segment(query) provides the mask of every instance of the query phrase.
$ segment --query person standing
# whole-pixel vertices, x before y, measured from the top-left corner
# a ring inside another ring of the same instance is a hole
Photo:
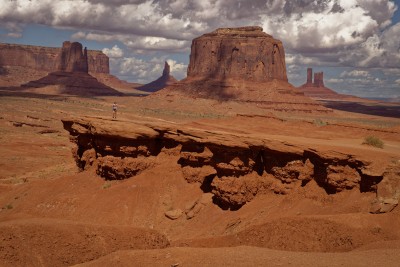
[[[117,117],[117,111],[118,107],[116,102],[114,102],[112,106],[113,114],[113,119],[116,119]]]

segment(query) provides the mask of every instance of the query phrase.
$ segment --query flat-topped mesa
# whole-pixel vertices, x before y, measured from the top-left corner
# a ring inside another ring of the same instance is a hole
[[[188,78],[218,79],[230,79],[251,81],[258,82],[266,82],[275,79],[287,81],[284,49],[281,41],[263,32],[261,27],[253,26],[248,27],[232,28],[221,28],[196,38],[192,42],[190,60],[187,74]]]
[[[60,54],[64,53],[65,48],[47,47],[13,44],[0,43],[0,67],[21,67],[39,71],[52,72],[56,70],[60,70],[61,62],[60,63],[61,58]],[[89,73],[100,73],[109,74],[109,58],[102,51],[92,50],[87,50],[88,69]],[[79,49],[79,46],[69,42],[64,42],[75,48],[78,56],[79,52],[83,54],[81,45]],[[66,67],[64,63],[64,68]]]

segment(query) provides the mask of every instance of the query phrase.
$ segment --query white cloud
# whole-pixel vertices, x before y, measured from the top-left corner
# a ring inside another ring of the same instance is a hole
[[[16,38],[21,38],[22,36],[22,34],[21,33],[17,33],[13,32],[14,33],[9,33],[8,32],[7,37]]]
[[[364,70],[354,70],[350,71],[345,71],[340,74],[340,77],[371,77],[370,73],[368,71]]]
[[[330,83],[334,83],[332,84],[338,83],[339,83],[339,84],[344,82],[344,80],[343,79],[331,78],[332,79],[328,79],[327,82]]]
[[[175,77],[176,79],[180,80],[186,77],[187,69],[188,66],[186,64],[170,59],[167,60],[167,61],[171,68],[171,75]]]
[[[124,54],[122,50],[116,45],[114,45],[111,49],[107,48],[105,48],[101,51],[109,57],[112,58],[121,58]]]
[[[347,0],[345,1],[324,1],[325,5],[323,4],[316,5],[314,1],[304,1],[292,2],[300,5],[290,8],[290,15],[285,16],[283,11],[276,15],[266,14],[261,16],[263,26],[266,31],[281,39],[286,45],[289,48],[299,52],[323,50],[337,50],[347,46],[361,43],[367,38],[378,31],[383,17],[387,20],[393,15],[394,9],[393,5],[387,5],[387,13],[382,13],[380,20],[376,20],[368,15],[368,11],[356,2]],[[341,5],[343,12],[332,12],[335,3]],[[309,3],[302,6],[299,3]]]
[[[237,0],[206,0],[202,1],[192,0],[111,0],[14,0],[0,2],[0,22],[21,24],[28,23],[34,23],[58,27],[65,27],[80,30],[74,37],[81,36],[89,40],[110,41],[124,39],[124,44],[134,49],[149,50],[173,50],[188,49],[193,38],[219,27],[231,27],[247,25],[262,25],[265,31],[272,34],[283,41],[286,49],[299,53],[335,51],[340,51],[346,47],[363,43],[370,37],[379,34],[380,29],[387,27],[393,14],[397,7],[391,0],[321,0],[317,1],[303,0],[255,0],[251,1]]]

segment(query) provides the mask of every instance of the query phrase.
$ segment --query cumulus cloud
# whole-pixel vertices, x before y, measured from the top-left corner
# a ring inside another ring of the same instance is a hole
[[[112,58],[120,58],[122,57],[124,53],[123,53],[122,49],[121,49],[116,45],[114,45],[111,49],[107,48],[105,48],[101,51],[109,57]]]
[[[338,83],[342,83],[345,81],[343,79],[331,78],[332,79],[328,79],[327,82],[330,83],[334,83],[332,84]]]
[[[202,1],[192,0],[118,0],[111,1],[103,0],[14,0],[0,2],[0,22],[5,21],[15,23],[34,23],[60,27],[79,28],[89,40],[101,40],[106,41],[113,37],[128,39],[127,35],[133,36],[130,41],[131,47],[139,49],[180,49],[189,47],[191,39],[219,27],[230,27],[248,25],[262,25],[265,31],[284,41],[285,47],[298,53],[313,51],[340,50],[344,47],[361,43],[390,24],[390,19],[397,7],[391,0],[256,0],[252,1],[238,0],[206,0]]]
[[[350,71],[345,71],[340,74],[340,77],[369,77],[371,76],[369,72],[365,70],[354,70]]]

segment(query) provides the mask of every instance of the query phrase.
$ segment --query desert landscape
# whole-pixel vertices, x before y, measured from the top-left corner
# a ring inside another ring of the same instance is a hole
[[[400,252],[400,104],[376,101],[337,93],[325,86],[322,72],[314,73],[310,67],[304,75],[305,84],[297,88],[288,82],[283,43],[256,26],[235,28],[221,28],[193,39],[186,79],[179,81],[170,75],[170,67],[167,62],[160,78],[146,85],[128,83],[110,74],[108,57],[100,51],[87,50],[79,43],[64,42],[60,48],[50,48],[0,44],[0,170],[0,266],[387,266],[399,266]],[[112,105],[115,101],[118,105],[117,119],[112,119]]]

